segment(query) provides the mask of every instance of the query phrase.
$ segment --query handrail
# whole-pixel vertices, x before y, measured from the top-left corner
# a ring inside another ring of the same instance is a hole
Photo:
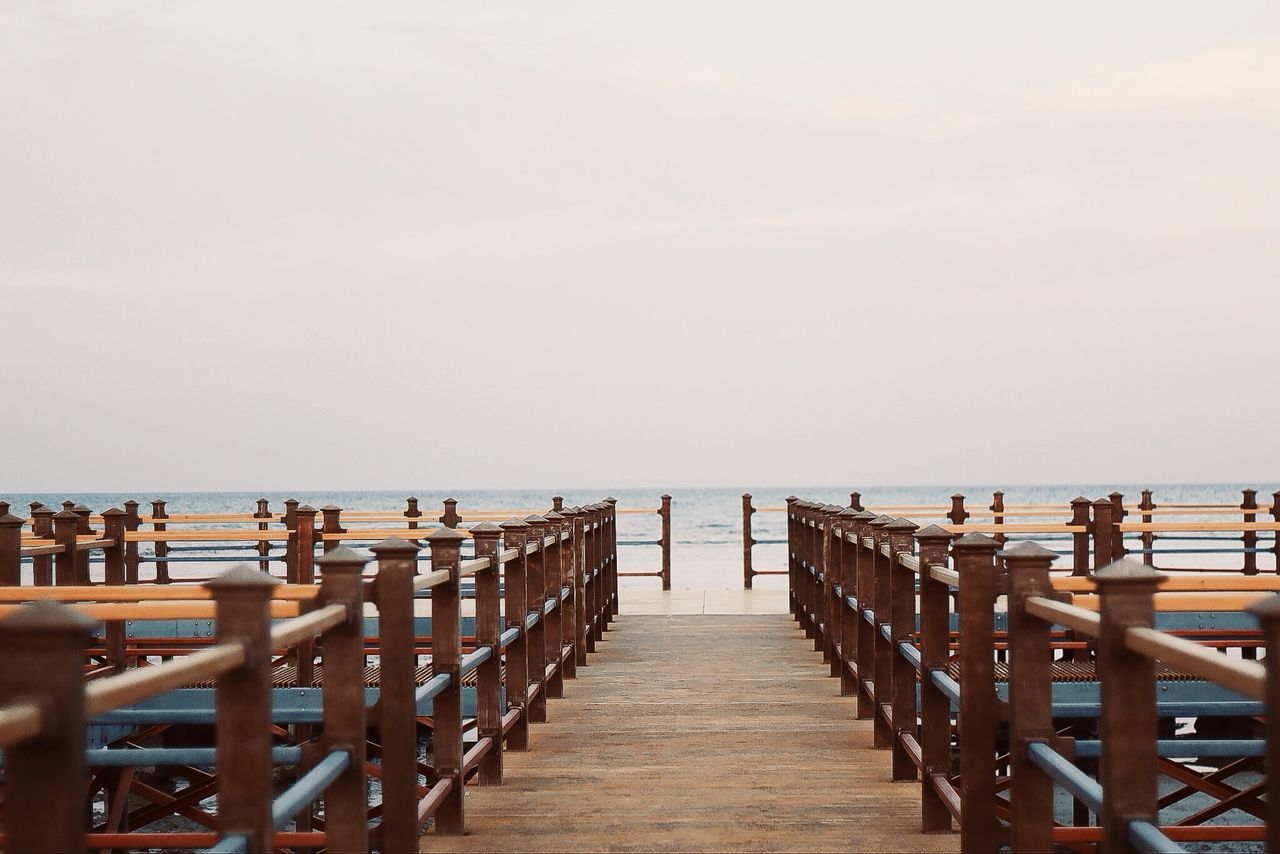
[[[1051,624],[1057,624],[1092,637],[1099,637],[1101,630],[1101,617],[1099,613],[1042,597],[1029,597],[1023,602],[1027,612]]]
[[[347,605],[335,603],[273,626],[270,633],[272,644],[277,648],[291,648],[303,640],[325,631],[345,621],[348,616]]]
[[[416,592],[431,588],[450,580],[451,575],[448,570],[436,570],[431,572],[416,576],[413,579],[412,589]]]
[[[106,622],[187,619],[213,619],[216,614],[216,606],[213,602],[189,599],[165,600],[155,601],[137,601],[94,603],[71,603],[67,605],[72,611],[96,621]],[[276,618],[288,618],[298,616],[299,604],[295,601],[272,601],[268,604],[270,616]],[[0,604],[0,618],[17,613],[25,606],[17,603]]]
[[[484,558],[478,558],[462,562],[460,572],[461,577],[468,577],[492,568],[492,561],[486,557]]]
[[[1126,647],[1133,651],[1186,671],[1200,678],[1214,682],[1239,693],[1257,700],[1264,699],[1266,684],[1266,667],[1260,662],[1232,658],[1195,642],[1147,627],[1131,627],[1125,631],[1124,639]]]
[[[91,682],[85,686],[86,717],[94,718],[118,708],[198,681],[210,679],[245,664],[246,652],[244,644],[229,642],[173,659],[158,666],[131,670],[124,673]]]
[[[115,586],[100,585],[45,587],[0,587],[0,602],[26,602],[40,600],[68,602],[137,602],[181,600],[188,601],[212,601],[212,592],[203,586],[176,583],[169,585],[137,585]],[[271,590],[271,599],[282,601],[305,601],[315,599],[320,593],[319,585],[281,584]]]
[[[31,703],[24,703],[0,709],[0,749],[4,749],[16,743],[38,735],[43,726],[42,711],[39,705]]]

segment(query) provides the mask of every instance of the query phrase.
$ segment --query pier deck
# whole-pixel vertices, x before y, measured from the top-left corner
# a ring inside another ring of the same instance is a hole
[[[462,837],[424,837],[423,851],[556,850],[863,850],[958,851],[959,836],[920,834],[919,783],[888,783],[889,754],[872,750],[871,721],[856,721],[851,698],[840,699],[838,680],[824,677],[819,656],[786,615],[624,615],[605,636],[604,654],[592,661],[590,677],[573,682],[551,723],[533,728],[534,752],[507,754],[507,780],[501,788],[467,787],[468,834]]]

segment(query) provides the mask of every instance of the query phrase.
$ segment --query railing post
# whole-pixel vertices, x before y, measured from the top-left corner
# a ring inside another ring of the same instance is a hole
[[[916,631],[916,575],[900,563],[900,558],[914,552],[914,535],[919,526],[906,519],[898,519],[886,526],[890,548],[888,563],[890,584],[891,666],[890,700],[893,712],[892,733],[892,780],[897,781],[913,781],[917,779],[917,767],[904,742],[904,736],[917,740],[917,672],[914,664],[900,653],[900,644],[911,644]]]
[[[560,535],[564,519],[563,515],[553,510],[543,516],[547,523],[542,529],[546,554],[544,565],[545,594],[544,600],[554,600],[556,607],[549,613],[543,612],[547,623],[546,633],[547,647],[547,666],[555,668],[547,679],[548,698],[563,699],[562,640],[564,631],[562,588],[562,552]],[[553,545],[545,546],[545,540],[548,536],[554,539]]]
[[[893,731],[883,711],[885,707],[892,708],[892,675],[894,651],[891,643],[883,634],[883,627],[889,626],[891,618],[891,595],[889,558],[881,550],[889,544],[888,526],[897,521],[894,517],[883,515],[871,522],[874,547],[871,556],[872,575],[874,587],[870,601],[874,611],[873,652],[874,715],[873,720],[873,746],[878,749],[890,749],[893,745]]]
[[[125,512],[117,508],[110,508],[103,512],[104,529],[103,537],[111,541],[111,545],[104,547],[104,578],[106,586],[122,586],[125,581],[125,556],[124,541],[126,518]],[[106,621],[105,633],[106,658],[120,673],[126,669],[126,644],[125,625],[121,620]]]
[[[662,494],[661,499],[661,506],[658,512],[661,517],[661,548],[662,554],[661,570],[662,588],[665,592],[671,590],[671,503],[672,499],[669,494]]]
[[[340,520],[341,508],[332,504],[327,504],[321,508],[322,524],[321,530],[323,534],[341,534],[346,533],[346,529],[342,527]],[[341,541],[325,539],[322,535],[321,540],[322,553],[326,554],[341,546]]]
[[[546,521],[541,515],[533,514],[523,520],[529,526],[528,537],[537,545],[526,564],[527,607],[529,615],[536,616],[536,622],[528,631],[527,655],[530,681],[535,694],[528,703],[529,721],[533,723],[544,723],[547,719],[547,689],[546,664],[548,659],[546,621],[544,612],[546,584],[546,557],[544,545]],[[588,650],[594,650],[594,636],[588,635]]]
[[[966,497],[962,494],[956,493],[951,496],[951,508],[947,515],[947,517],[953,525],[963,525],[965,521],[970,516],[969,512],[965,510],[964,502]]]
[[[752,496],[748,493],[744,493],[742,497],[742,516],[744,589],[752,589],[754,573],[752,562],[752,548],[756,542],[752,534],[752,515],[756,512],[751,503]]]
[[[90,550],[76,550],[76,574],[79,584],[88,585],[92,583],[90,572]],[[89,507],[78,503],[73,510],[79,518],[77,533],[81,535],[91,535],[95,533],[92,529],[89,522],[92,512]]]
[[[415,496],[411,496],[406,499],[406,508],[404,515],[407,520],[407,528],[416,530],[419,526],[418,520],[423,514],[419,508],[419,499]]]
[[[1101,498],[1093,502],[1092,540],[1093,544],[1093,566],[1096,571],[1112,563],[1114,505],[1109,499]]]
[[[799,575],[797,569],[796,549],[798,545],[795,520],[796,507],[798,499],[794,496],[789,496],[785,499],[786,505],[786,512],[788,588],[788,602],[791,615],[797,622],[802,622],[799,604]]]
[[[838,661],[841,696],[856,696],[857,685],[850,665],[856,654],[858,612],[849,608],[848,600],[855,595],[853,587],[855,578],[855,545],[850,541],[858,511],[851,508],[844,508],[837,514],[838,538],[834,553],[834,558],[840,589],[836,604],[839,616],[837,624],[839,647]]]
[[[434,698],[432,711],[434,724],[432,758],[437,780],[449,779],[452,783],[450,791],[438,809],[435,818],[437,834],[449,836],[462,835],[464,831],[464,781],[462,773],[463,750],[460,660],[461,656],[459,575],[459,553],[466,536],[452,528],[443,527],[426,538],[430,546],[432,571],[445,570],[450,574],[448,580],[432,588],[432,641],[433,669],[435,674],[447,674],[450,678],[449,685]]]
[[[0,705],[32,702],[41,708],[41,733],[10,746],[5,752],[5,813],[8,851],[29,852],[72,852],[85,850],[85,715],[83,664],[86,647],[91,643],[94,622],[59,604],[39,601],[0,621]]]
[[[995,557],[997,545],[993,539],[979,534],[966,534],[951,545],[958,576],[960,685],[959,742],[961,781],[961,850],[966,851],[994,851],[998,845],[998,826],[995,811],[996,737],[999,721],[998,704],[995,692],[994,643],[994,606],[997,594]]]
[[[1248,530],[1243,532],[1244,561],[1243,574],[1248,575],[1258,575],[1256,547],[1258,542],[1258,535],[1256,531]],[[1241,507],[1243,514],[1243,521],[1247,524],[1256,522],[1258,506],[1256,499],[1257,491],[1253,489],[1244,489]]]
[[[54,567],[57,586],[72,586],[81,583],[77,573],[78,563],[76,550],[79,516],[70,510],[61,510],[53,516],[54,537],[61,549],[54,557]]]
[[[1055,555],[1049,550],[1030,542],[1024,542],[1003,553],[1011,586],[1008,604],[1010,735],[1012,812],[1011,825],[1012,850],[1016,852],[1052,851],[1054,781],[1029,759],[1028,748],[1036,742],[1052,744],[1055,738],[1051,708],[1051,625],[1025,612],[1025,600],[1029,597],[1053,597],[1049,574]]]
[[[568,590],[567,596],[561,599],[557,609],[560,613],[560,644],[561,653],[560,666],[563,679],[575,679],[577,662],[576,636],[576,549],[573,537],[573,521],[570,510],[561,504],[561,509],[553,511],[558,517],[556,533],[560,538],[559,550],[559,573],[561,592]]]
[[[872,536],[872,524],[880,518],[870,511],[862,511],[854,518],[855,543],[855,586],[857,607],[853,616],[857,625],[856,640],[857,719],[867,720],[875,718],[874,690],[875,628],[864,616],[865,610],[874,613],[873,599],[875,587],[873,549],[867,547],[864,542],[865,538]]]
[[[285,565],[285,578],[288,583],[297,583],[298,577],[297,518],[298,500],[291,498],[284,501],[285,511],[281,520],[285,528],[289,533],[286,542]]]
[[[595,641],[602,641],[605,624],[605,614],[611,606],[609,602],[609,589],[606,572],[607,553],[609,549],[609,537],[606,527],[606,505],[598,502],[589,506],[595,524],[596,532],[593,562],[596,586],[594,599]]]
[[[25,520],[7,512],[0,516],[0,587],[17,587],[21,585],[21,538]]]
[[[216,766],[219,779],[218,820],[221,835],[245,835],[252,853],[272,851],[272,799],[271,654],[269,601],[277,581],[246,565],[238,565],[206,583],[216,602],[216,630],[218,643],[239,644],[245,648],[244,664],[219,676],[215,682]]]
[[[952,535],[943,527],[931,525],[915,533],[919,548],[920,581],[921,718],[922,786],[921,791],[922,833],[950,833],[952,822],[950,813],[933,783],[934,777],[951,778],[951,700],[933,681],[929,674],[936,669],[945,672],[949,656],[950,624],[950,602],[948,585],[931,577],[931,566],[946,566]]]
[[[139,580],[139,546],[137,542],[130,542],[126,541],[124,545],[125,579],[125,584],[137,584]],[[126,533],[133,533],[139,530],[141,520],[138,512],[139,502],[131,499],[124,503],[124,527]]]
[[[1272,505],[1269,512],[1272,518],[1273,522],[1280,523],[1280,491],[1275,491],[1272,497]],[[1275,560],[1276,572],[1280,575],[1280,536],[1275,536],[1273,541],[1272,552]]]
[[[513,549],[518,553],[515,558],[504,565],[504,588],[506,624],[518,628],[520,633],[506,648],[506,688],[507,706],[520,709],[519,717],[507,734],[508,750],[524,751],[528,749],[529,716],[528,712],[529,658],[527,631],[524,618],[528,610],[528,600],[526,575],[527,565],[526,547],[529,525],[517,518],[501,524],[504,549]],[[585,654],[580,628],[574,644],[581,664]],[[578,534],[574,540],[581,540],[581,518],[574,510],[575,527]]]
[[[321,598],[324,605],[342,604],[347,610],[347,619],[322,634],[322,651],[324,668],[322,744],[326,752],[345,751],[351,759],[347,767],[330,785],[324,795],[327,849],[336,852],[365,852],[369,850],[367,817],[368,795],[366,756],[365,654],[363,624],[363,570],[367,559],[348,547],[338,547],[317,560],[322,572]]]
[[[1127,554],[1127,550],[1124,545],[1124,536],[1119,526],[1129,513],[1124,509],[1123,494],[1114,491],[1108,495],[1113,507],[1112,546],[1111,550],[1112,560],[1119,560]]]
[[[170,579],[168,562],[161,559],[169,553],[168,542],[157,541],[153,543],[153,552],[156,558],[155,567],[156,574],[155,583],[170,583]],[[152,529],[156,532],[164,532],[168,526],[162,521],[156,521],[167,518],[166,501],[162,499],[156,499],[151,502],[152,506]]]
[[[308,505],[301,505],[295,509],[296,568],[297,574],[296,582],[302,584],[313,584],[315,580],[315,558],[314,547],[316,510]],[[308,638],[299,642],[296,648],[297,672],[298,686],[311,687],[314,681],[314,658],[315,644],[313,639]]]
[[[418,844],[417,797],[417,713],[415,700],[417,656],[415,650],[413,577],[416,573],[417,545],[400,538],[389,538],[371,548],[377,560],[377,572],[374,587],[379,620],[378,637],[380,684],[377,710],[379,737],[382,753],[382,816],[380,850],[390,852],[415,850]]]
[[[1247,609],[1259,620],[1265,643],[1266,684],[1264,702],[1264,715],[1268,722],[1280,720],[1280,595],[1271,595],[1252,605]],[[1280,852],[1280,797],[1276,797],[1280,787],[1271,782],[1280,772],[1280,728],[1273,725],[1266,728],[1265,767],[1267,777],[1266,850],[1272,852]]]
[[[1165,576],[1136,561],[1121,560],[1094,573],[1099,594],[1101,623],[1097,647],[1098,672],[1101,678],[1101,714],[1098,732],[1104,749],[1100,764],[1100,780],[1105,794],[1100,820],[1103,830],[1102,849],[1111,853],[1135,850],[1128,838],[1128,823],[1134,820],[1156,822],[1158,810],[1157,789],[1157,749],[1158,725],[1153,658],[1129,650],[1124,641],[1128,628],[1152,626],[1155,589]]]
[[[830,675],[838,675],[836,645],[838,641],[834,610],[834,574],[831,570],[832,552],[832,527],[835,516],[841,508],[828,504],[820,507],[815,515],[816,549],[816,560],[819,576],[816,580],[817,602],[817,618],[823,623],[819,638],[823,662],[830,665]]]
[[[998,490],[993,492],[993,501],[989,508],[993,514],[992,521],[994,526],[1003,526],[1004,522],[1004,493]],[[1001,546],[1006,542],[1006,536],[1002,533],[995,533],[992,538]]]
[[[456,510],[458,502],[452,498],[447,498],[443,500],[444,510],[443,514],[439,517],[439,521],[446,527],[452,529],[456,529],[462,520]]]
[[[1077,497],[1070,502],[1072,516],[1069,524],[1074,527],[1080,527],[1085,530],[1072,532],[1073,554],[1073,561],[1072,574],[1076,576],[1087,576],[1090,568],[1090,549],[1089,540],[1091,528],[1090,512],[1092,504],[1089,499],[1082,497]]]
[[[620,606],[617,543],[617,514],[616,509],[617,499],[608,496],[603,502],[606,506],[605,513],[607,524],[607,559],[611,604],[609,612],[610,618],[608,622],[612,622],[612,617],[619,614]]]
[[[36,537],[49,538],[53,536],[54,528],[53,522],[54,510],[38,502],[31,503],[32,532]],[[53,582],[53,558],[49,555],[33,556],[33,586],[51,586]]]
[[[263,497],[256,500],[255,518],[262,520],[258,522],[257,527],[259,531],[269,531],[269,524],[272,514],[269,508],[269,500]],[[270,561],[265,559],[270,555],[271,543],[266,540],[260,540],[257,545],[257,552],[263,559],[259,561],[259,570],[265,573],[270,572]]]
[[[1154,564],[1154,556],[1153,551],[1155,536],[1153,532],[1144,531],[1141,536],[1143,551],[1142,562],[1149,566]],[[1141,494],[1140,508],[1143,512],[1141,518],[1143,523],[1151,523],[1153,518],[1149,511],[1157,509],[1152,499],[1152,490],[1144,489]]]
[[[850,501],[849,508],[855,511],[861,511],[864,509],[861,503],[861,493],[856,491],[850,493]]]

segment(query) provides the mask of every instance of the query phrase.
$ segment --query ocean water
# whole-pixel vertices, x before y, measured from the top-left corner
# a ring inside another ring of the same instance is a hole
[[[858,488],[866,505],[945,505],[953,493],[966,494],[969,509],[988,507],[994,489],[1004,490],[1006,504],[1065,504],[1080,494],[1093,500],[1117,490],[1135,502],[1143,488],[1153,489],[1155,503],[1239,503],[1243,488],[1258,489],[1258,504],[1269,507],[1278,484],[1077,484],[1018,486],[980,485],[945,485],[926,487],[799,486],[672,489],[672,582],[675,589],[742,588],[741,495],[749,491],[757,508],[782,506],[788,494],[846,506],[850,491]],[[567,491],[535,490],[459,491],[416,490],[273,493],[239,492],[2,494],[0,498],[14,505],[14,512],[22,512],[35,499],[55,507],[68,498],[100,511],[134,498],[148,511],[153,497],[166,499],[168,513],[251,512],[258,497],[269,498],[273,510],[283,510],[283,501],[291,497],[315,507],[332,503],[345,509],[403,511],[407,495],[416,495],[426,520],[438,517],[445,497],[455,498],[464,521],[469,508],[550,508],[552,494],[562,494],[569,505],[589,503],[610,495],[619,499],[619,508],[658,508],[661,490],[604,489]],[[753,516],[753,536],[763,542],[754,548],[753,561],[757,570],[786,568],[786,546],[776,542],[785,539],[785,521],[783,513],[760,511]],[[660,535],[660,521],[656,513],[619,515],[620,541],[653,541]],[[623,571],[652,571],[660,568],[659,548],[649,545],[620,546],[620,564]],[[1239,555],[1204,554],[1159,556],[1157,563],[1164,566],[1238,566]],[[171,564],[171,575],[205,574],[221,565]],[[622,579],[623,588],[657,588],[657,578]],[[756,587],[785,587],[785,577],[756,577]],[[1239,545],[1188,541],[1180,545],[1191,548]],[[1259,555],[1259,566],[1265,570],[1276,567],[1271,554]],[[1069,543],[1045,541],[1049,547],[1069,548]],[[1261,545],[1269,548],[1268,535],[1263,533]]]

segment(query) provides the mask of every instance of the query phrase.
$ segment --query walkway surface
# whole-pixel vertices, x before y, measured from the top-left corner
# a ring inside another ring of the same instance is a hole
[[[467,787],[468,835],[458,838],[424,837],[422,851],[708,851],[712,850],[959,851],[959,836],[919,834],[919,784],[889,782],[889,755],[872,749],[870,723],[855,720],[852,700],[838,697],[838,686],[787,615],[701,615],[621,616],[577,680],[566,684],[566,699],[550,702],[549,723],[533,726],[530,753],[506,753],[506,783],[500,788]]]

